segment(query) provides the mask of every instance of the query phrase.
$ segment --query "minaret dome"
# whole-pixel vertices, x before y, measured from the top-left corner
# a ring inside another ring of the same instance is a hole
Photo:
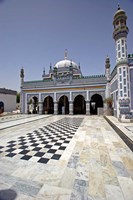
[[[116,40],[120,38],[121,37],[127,37],[127,35],[129,31],[128,27],[126,26],[126,22],[127,18],[126,14],[124,10],[119,7],[121,6],[118,6],[118,8],[114,16],[113,24],[114,26],[113,38]]]

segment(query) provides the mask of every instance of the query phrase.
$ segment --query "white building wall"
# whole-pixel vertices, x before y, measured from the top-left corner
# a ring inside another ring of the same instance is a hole
[[[1,100],[4,104],[4,112],[11,112],[15,110],[16,110],[16,95],[8,94],[0,94],[0,102]]]

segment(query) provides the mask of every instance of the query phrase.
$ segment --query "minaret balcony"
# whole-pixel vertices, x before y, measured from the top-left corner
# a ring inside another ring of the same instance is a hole
[[[124,26],[122,26],[114,30],[113,34],[113,38],[116,40],[120,38],[121,37],[127,37],[127,35],[129,31],[128,27]]]

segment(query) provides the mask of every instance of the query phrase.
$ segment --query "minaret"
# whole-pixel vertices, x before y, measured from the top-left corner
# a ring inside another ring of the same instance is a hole
[[[24,71],[23,66],[20,71],[21,84],[21,88],[22,87],[24,80]]]
[[[117,113],[117,117],[122,120],[127,118],[128,114],[129,116],[130,108],[130,103],[129,84],[129,69],[128,65],[127,48],[127,37],[129,30],[126,24],[127,17],[125,11],[120,8],[120,6],[118,6],[118,9],[114,16],[113,24],[114,26],[113,38],[114,38],[116,46],[116,59],[117,73],[118,79],[117,77],[118,83],[118,100]]]
[[[73,82],[72,81],[73,75],[73,65],[71,60],[69,68],[69,76],[70,80],[69,78],[69,83]]]
[[[57,68],[55,66],[53,69],[53,76],[54,84],[56,84],[57,76]]]
[[[106,89],[106,98],[112,97],[111,96],[111,95],[110,91],[111,93],[110,88],[110,60],[108,56],[106,57],[105,66],[105,75],[107,80]]]
[[[23,66],[20,71],[21,87],[20,85],[20,113],[24,113],[23,100],[23,91],[22,91],[24,79],[24,71]]]
[[[114,26],[113,38],[115,39],[116,45],[116,61],[118,62],[122,60],[127,60],[127,41],[126,41],[129,30],[127,26],[126,27],[126,22],[127,18],[126,14],[124,10],[120,9],[120,7],[118,4],[118,9],[114,16],[113,24]]]
[[[43,79],[45,76],[45,68],[44,66],[42,77]]]

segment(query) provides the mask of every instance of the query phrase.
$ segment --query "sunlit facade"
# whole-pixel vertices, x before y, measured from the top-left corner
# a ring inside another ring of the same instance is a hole
[[[105,63],[105,74],[101,75],[90,76],[84,76],[82,73],[82,67],[78,64],[72,60],[68,58],[67,49],[65,52],[64,59],[56,62],[54,66],[50,65],[48,74],[44,70],[42,75],[42,79],[37,81],[24,81],[24,69],[22,68],[20,73],[21,81],[21,112],[24,113],[54,114],[85,114],[89,115],[98,114],[105,114],[109,106],[107,106],[107,100],[112,99],[113,114],[120,119],[124,120],[133,118],[133,55],[127,55],[127,42],[128,28],[126,24],[127,17],[125,11],[118,7],[118,9],[114,16],[113,24],[114,26],[113,38],[114,38],[116,45],[116,65],[111,74],[110,69],[110,61],[109,57],[106,58]]]

